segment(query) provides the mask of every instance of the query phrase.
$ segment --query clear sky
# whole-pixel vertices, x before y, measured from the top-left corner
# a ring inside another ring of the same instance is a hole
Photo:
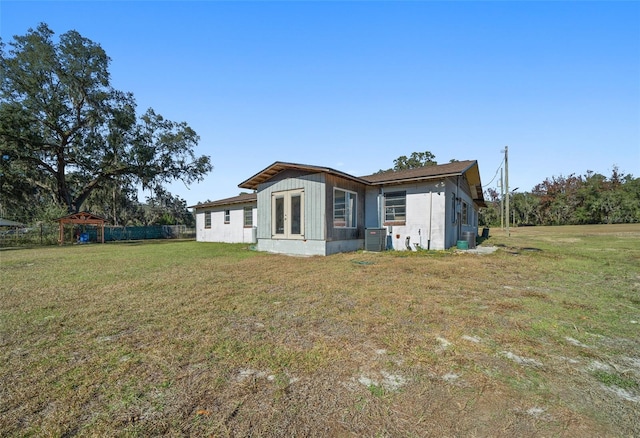
[[[0,33],[4,43],[45,21],[57,35],[73,29],[102,46],[111,58],[112,86],[135,95],[140,114],[150,107],[170,120],[185,121],[202,137],[196,153],[210,155],[215,168],[200,184],[171,186],[171,190],[191,204],[238,195],[240,183],[277,160],[324,166],[359,176],[392,167],[395,157],[430,150],[441,164],[453,159],[478,160],[484,187],[496,187],[497,179],[490,183],[503,158],[502,150],[509,145],[509,188],[527,192],[547,177],[594,171],[610,176],[614,164],[624,173],[640,177],[640,2],[532,2],[332,1],[328,2],[114,1],[1,1],[0,6]]]

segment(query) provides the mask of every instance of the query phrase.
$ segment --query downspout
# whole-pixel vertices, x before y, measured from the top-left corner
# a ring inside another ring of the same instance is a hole
[[[380,229],[384,226],[385,219],[384,204],[384,187],[380,187],[379,198],[379,203],[378,201],[379,209],[379,219]],[[393,248],[392,234],[393,230],[392,226],[388,226],[387,233],[385,245],[385,249],[388,250],[394,249]]]
[[[457,180],[456,185],[456,195],[455,212],[454,210],[456,225],[456,236],[455,241],[460,240],[461,236],[461,224],[459,219],[459,215],[458,211],[460,207],[459,188],[459,184],[460,176],[457,176],[456,179]]]
[[[430,246],[432,231],[432,201],[433,191],[431,191],[430,194],[430,206],[429,219],[428,238],[427,250],[430,250]]]
[[[377,201],[378,207],[378,228],[382,228],[384,222],[383,217],[384,214],[383,210],[383,206],[384,188],[380,187]]]

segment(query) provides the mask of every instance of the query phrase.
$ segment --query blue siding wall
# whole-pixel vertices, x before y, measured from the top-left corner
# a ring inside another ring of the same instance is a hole
[[[311,240],[325,240],[324,213],[326,207],[325,196],[325,175],[321,173],[309,174],[290,170],[285,171],[263,184],[259,186],[257,197],[258,213],[258,239],[270,239],[272,231],[271,198],[272,193],[276,192],[299,189],[304,189],[304,228],[305,238]]]

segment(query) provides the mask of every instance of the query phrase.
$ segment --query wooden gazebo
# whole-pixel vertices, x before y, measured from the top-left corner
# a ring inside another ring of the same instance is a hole
[[[97,241],[104,243],[104,228],[106,220],[105,219],[88,212],[78,212],[80,213],[75,213],[56,219],[59,223],[59,243],[61,246],[64,242],[64,224],[81,225],[95,225],[97,229]],[[71,237],[73,241],[73,234]]]

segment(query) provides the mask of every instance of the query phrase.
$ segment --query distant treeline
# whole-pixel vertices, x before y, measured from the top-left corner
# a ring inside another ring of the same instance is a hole
[[[635,178],[630,174],[622,176],[615,166],[610,177],[589,171],[584,175],[554,176],[535,186],[531,192],[515,193],[511,194],[509,219],[511,224],[516,226],[529,225],[603,224],[640,222],[640,178]],[[496,189],[489,189],[484,192],[488,207],[480,211],[480,226],[499,226],[501,222],[501,195]]]

